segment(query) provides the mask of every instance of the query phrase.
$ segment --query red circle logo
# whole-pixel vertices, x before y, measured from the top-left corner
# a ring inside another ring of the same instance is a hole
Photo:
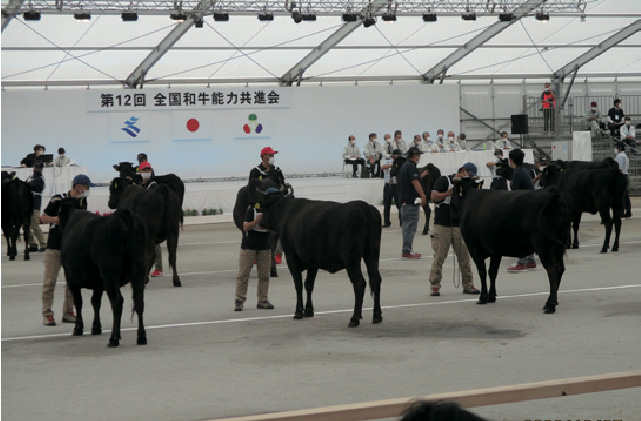
[[[186,126],[189,131],[193,133],[197,131],[200,127],[200,125],[199,121],[193,118],[187,121]]]

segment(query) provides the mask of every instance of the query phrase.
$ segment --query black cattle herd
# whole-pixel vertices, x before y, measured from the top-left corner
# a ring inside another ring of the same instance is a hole
[[[579,248],[578,231],[582,213],[600,214],[606,232],[601,253],[608,252],[613,225],[616,235],[611,251],[619,250],[625,180],[612,158],[600,162],[556,161],[542,170],[542,190],[528,191],[486,190],[476,178],[455,179],[452,208],[460,217],[462,234],[480,276],[482,288],[478,304],[494,303],[496,299],[496,280],[501,257],[521,257],[537,252],[548,277],[550,294],[542,310],[547,314],[555,313],[557,296],[564,270],[563,257],[568,247]],[[138,321],[137,344],[147,344],[143,321],[143,293],[155,256],[154,245],[166,240],[175,288],[182,286],[176,268],[176,253],[182,220],[183,182],[173,174],[154,177],[158,184],[152,189],[143,189],[135,175],[122,171],[110,184],[109,206],[117,212],[106,217],[72,209],[61,209],[61,224],[63,231],[61,258],[68,286],[72,292],[77,313],[73,335],[83,335],[81,288],[93,290],[94,319],[90,334],[101,334],[99,311],[102,292],[106,291],[112,305],[114,321],[109,347],[119,346],[123,299],[119,288],[131,283]],[[364,295],[367,284],[361,270],[361,259],[365,264],[374,302],[373,323],[382,323],[380,298],[381,282],[379,267],[381,236],[381,214],[376,208],[362,201],[342,203],[294,198],[293,190],[266,197],[263,192],[271,186],[269,181],[253,180],[238,192],[234,209],[234,218],[237,228],[248,205],[260,202],[263,215],[262,224],[279,236],[296,292],[295,319],[315,316],[312,295],[318,269],[333,273],[346,268],[355,296],[354,312],[349,321],[349,327],[357,327],[360,323]],[[2,229],[6,238],[8,260],[15,260],[17,238],[22,227],[25,241],[24,259],[29,260],[27,237],[32,206],[32,198],[28,185],[11,174],[2,174]],[[430,163],[422,188],[429,192],[441,172]],[[427,206],[424,233],[428,232],[430,211]],[[303,307],[303,286],[306,291],[306,302]],[[273,263],[271,276],[276,276],[276,267]],[[484,262],[490,257],[489,270]],[[306,281],[301,277],[306,270]]]

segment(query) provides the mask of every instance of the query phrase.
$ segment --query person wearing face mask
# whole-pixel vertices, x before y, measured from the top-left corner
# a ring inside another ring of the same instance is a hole
[[[585,115],[585,119],[587,123],[587,129],[594,131],[599,131],[599,125],[601,121],[601,116],[600,112],[597,108],[597,102],[593,100],[590,104],[590,108]]]
[[[21,167],[32,168],[34,167],[35,162],[40,161],[40,157],[46,150],[45,146],[38,144],[33,147],[34,153],[29,154],[22,159],[20,163]]]
[[[621,100],[617,98],[614,102],[614,107],[608,111],[608,127],[610,130],[610,136],[614,137],[620,134],[620,129],[623,124],[624,115],[624,111],[620,108]]]
[[[392,143],[393,149],[400,149],[404,155],[406,153],[408,148],[407,147],[406,143],[402,138],[402,131],[397,129],[394,133],[394,139]]]
[[[629,146],[631,151],[633,155],[637,154],[636,148],[635,133],[635,126],[631,124],[631,120],[629,116],[624,117],[624,123],[620,129],[620,139],[624,142]]]
[[[624,209],[625,213],[622,216],[626,218],[630,218],[632,216],[631,211],[631,203],[629,193],[630,193],[629,186],[629,159],[625,152],[625,145],[622,141],[618,141],[615,145],[615,156],[614,160],[618,163],[620,172],[622,173],[625,179],[625,185],[626,183],[624,198]]]
[[[42,307],[43,325],[48,326],[55,326],[54,312],[52,311],[55,287],[61,264],[60,252],[62,236],[62,230],[60,226],[59,214],[63,201],[82,210],[87,210],[87,199],[90,189],[94,185],[88,176],[83,174],[79,174],[74,177],[72,184],[72,189],[65,193],[53,196],[41,216],[40,222],[50,224],[47,246],[44,258],[44,278],[42,292]],[[64,297],[62,309],[62,323],[75,323],[76,319],[74,312],[74,303],[72,294],[64,284]]]
[[[46,245],[43,233],[40,227],[40,216],[42,199],[42,195],[45,185],[45,180],[42,174],[42,170],[43,166],[42,162],[35,162],[34,167],[33,175],[29,176],[27,179],[33,198],[33,210],[31,218],[31,222],[29,236],[29,251],[35,252],[39,250],[43,253],[46,249]]]
[[[556,97],[554,93],[550,87],[550,83],[544,83],[544,89],[541,95],[542,109],[543,113],[544,125],[544,132],[553,131],[555,130],[555,120],[554,111],[556,103]]]
[[[385,134],[384,137],[384,141],[382,145],[381,144],[382,149],[382,153],[383,159],[388,160],[386,159],[391,159],[392,156],[395,149],[393,140],[392,139],[390,134]]]
[[[348,138],[348,143],[343,149],[343,155],[344,163],[353,165],[353,177],[356,178],[357,177],[358,165],[363,165],[363,160],[360,156],[360,151],[359,147],[355,143],[355,136],[351,134]]]
[[[512,191],[521,190],[534,190],[534,185],[529,171],[523,166],[524,154],[521,149],[515,149],[510,151],[508,158],[509,166],[514,170],[510,185]],[[509,273],[521,273],[537,269],[534,254],[525,256],[521,257],[517,260],[517,263],[507,268]]]
[[[447,150],[445,146],[446,140],[444,137],[444,133],[443,129],[438,129],[437,131],[436,144],[440,153],[446,152]]]
[[[510,148],[509,136],[507,132],[503,131],[501,134],[501,139],[497,140],[495,143],[495,149],[502,149],[509,150]]]
[[[448,152],[457,152],[462,150],[460,145],[458,141],[456,139],[455,135],[453,131],[449,131],[448,134],[447,140],[444,144],[444,149]]]
[[[438,148],[436,145],[436,141],[432,140],[429,132],[425,130],[422,134],[423,146],[423,151],[426,153],[435,153],[439,152]]]
[[[380,170],[382,153],[382,149],[380,143],[376,140],[378,136],[374,133],[370,133],[368,137],[368,141],[364,148],[363,154],[368,165],[370,173],[370,177],[380,177]]]
[[[260,179],[258,180],[270,179],[277,183],[281,192],[286,187],[283,174],[280,168],[279,168],[274,165],[275,161],[275,156],[278,152],[270,147],[266,147],[262,149],[260,154],[261,158],[261,163],[250,171],[249,178],[249,182],[253,179]]]
[[[424,147],[422,142],[422,138],[421,135],[417,134],[415,135],[414,136],[412,144],[411,142],[411,147],[413,147],[418,150],[422,152],[420,153],[425,153]]]
[[[153,169],[150,163],[145,160],[140,163],[139,168],[140,174],[142,178],[142,187],[146,189],[150,189],[157,185],[156,181],[154,180],[154,176]],[[158,277],[163,276],[162,256],[162,252],[160,244],[155,244],[155,252],[154,269],[150,276],[153,277]]]

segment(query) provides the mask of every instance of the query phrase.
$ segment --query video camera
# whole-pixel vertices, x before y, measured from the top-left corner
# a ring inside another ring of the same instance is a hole
[[[119,176],[123,178],[129,178],[133,180],[135,184],[142,184],[142,177],[137,173],[135,168],[132,163],[128,162],[121,162],[118,164],[112,165],[114,169],[119,172]]]

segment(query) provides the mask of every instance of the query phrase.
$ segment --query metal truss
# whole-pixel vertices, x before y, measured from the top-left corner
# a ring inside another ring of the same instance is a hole
[[[11,9],[10,5],[16,2],[3,0],[2,5],[3,15],[13,15],[32,10],[45,14],[72,14],[81,11],[97,15],[104,14],[118,14],[124,11],[132,11],[144,15],[163,15],[175,11],[188,11],[200,15],[207,15],[216,12],[223,12],[231,14],[255,14],[261,12],[268,12],[278,15],[288,15],[295,11],[320,15],[332,15],[337,16],[347,12],[357,13],[362,10],[371,7],[372,3],[379,3],[372,0],[316,1],[254,1],[178,0],[166,1],[162,0],[140,1],[108,0],[30,0],[17,9]],[[385,1],[380,13],[393,13],[397,15],[420,15],[427,12],[448,15],[459,15],[466,12],[473,12],[479,15],[497,15],[501,13],[511,13],[527,2],[523,0],[469,0],[465,1],[443,0],[430,0],[428,1]],[[551,0],[544,3],[540,11],[554,14],[584,14],[588,4],[595,0]]]

